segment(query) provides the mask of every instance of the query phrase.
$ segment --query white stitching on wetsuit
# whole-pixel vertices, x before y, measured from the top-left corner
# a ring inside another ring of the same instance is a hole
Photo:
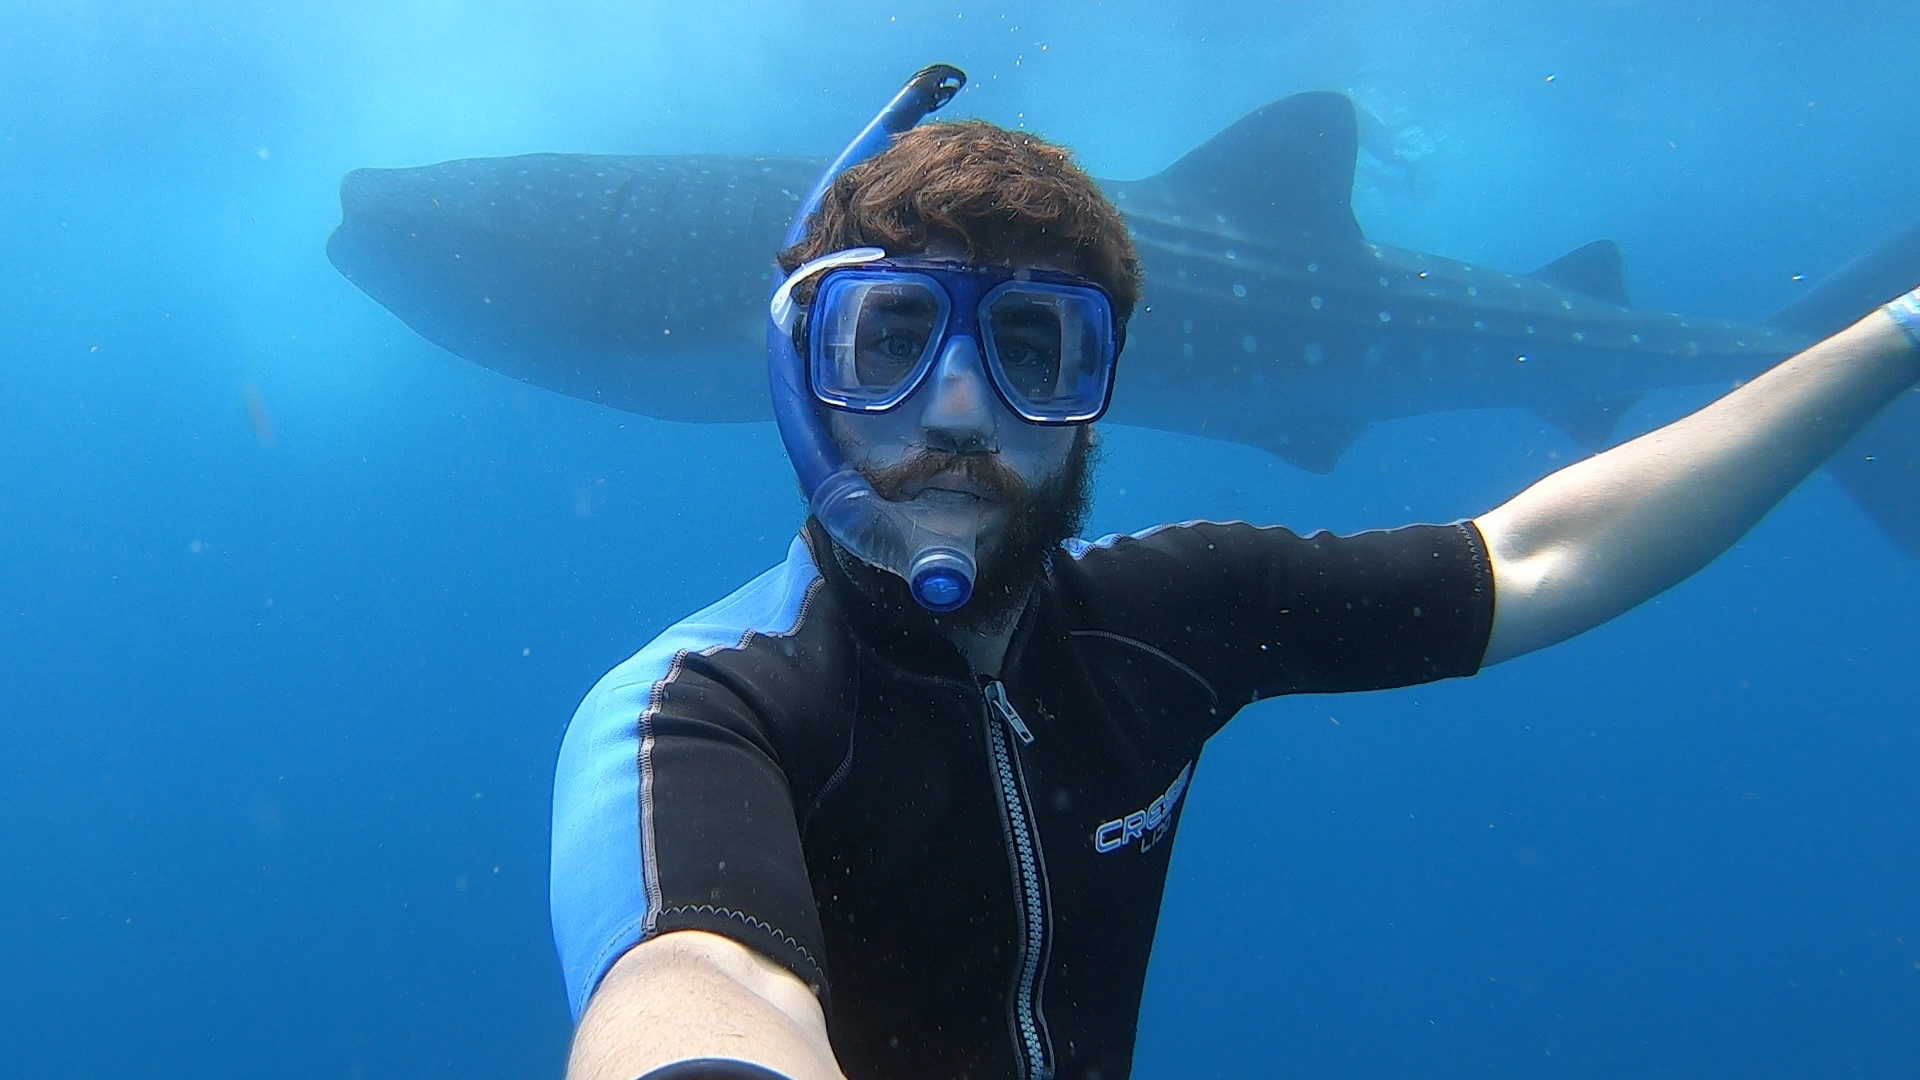
[[[637,719],[640,735],[639,763],[639,805],[641,840],[641,865],[647,914],[641,925],[642,939],[653,933],[664,899],[659,879],[654,829],[652,748],[654,740],[652,721],[662,706],[668,686],[680,675],[691,652],[681,650],[676,652],[665,673],[652,685],[647,706]],[[792,637],[800,632],[815,598],[824,585],[824,579],[817,575],[809,584],[790,630],[780,636]],[[709,657],[724,651],[744,649],[755,636],[767,636],[750,627],[745,629],[735,643],[713,645],[699,651],[698,656]]]
[[[1218,693],[1211,683],[1190,666],[1162,650],[1149,644],[1127,636],[1104,630],[1071,630],[1070,637],[1100,637],[1132,646],[1164,661],[1189,677],[1205,690],[1217,708],[1220,699]]]
[[[808,949],[792,936],[757,917],[732,909],[710,904],[678,905],[661,911],[661,915],[675,915],[692,912],[717,915],[734,920],[764,931],[797,952],[815,972],[822,972],[822,982],[825,978],[820,965]]]
[[[654,774],[652,756],[654,742],[653,721],[663,702],[666,687],[682,671],[686,650],[680,650],[674,655],[665,674],[650,690],[648,705],[637,720],[640,737],[638,768],[639,772],[639,802],[642,882],[646,912],[641,925],[642,938],[652,933],[663,899],[658,875],[653,806]]]
[[[846,752],[840,764],[823,785],[809,807],[800,824],[800,833],[804,839],[813,818],[831,795],[836,792],[849,774],[854,763],[855,741],[859,711],[859,666],[856,662],[854,666],[855,689],[853,706],[849,711],[850,718]]]

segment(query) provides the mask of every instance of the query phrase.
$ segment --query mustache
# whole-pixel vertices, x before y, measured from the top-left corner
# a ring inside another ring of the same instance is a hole
[[[869,472],[869,481],[883,499],[897,500],[937,478],[960,476],[1007,503],[1019,502],[1030,494],[1023,479],[993,453],[961,453],[929,449],[920,452],[897,465]]]

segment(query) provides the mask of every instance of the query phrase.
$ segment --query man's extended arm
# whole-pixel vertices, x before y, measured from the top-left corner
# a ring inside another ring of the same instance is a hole
[[[1735,542],[1794,487],[1920,377],[1920,350],[1884,309],[1779,365],[1699,411],[1620,446],[1557,471],[1475,521],[1486,539],[1495,579],[1495,620],[1484,663],[1492,664],[1565,640],[1625,612],[1698,571]]]
[[[664,1064],[698,1058],[730,1058],[761,1064],[795,1080],[845,1080],[833,1058],[820,1005],[810,990],[787,970],[730,939],[698,931],[678,931],[659,936],[632,948],[613,966],[593,996],[575,1034],[567,1075],[569,1080],[633,1080]]]

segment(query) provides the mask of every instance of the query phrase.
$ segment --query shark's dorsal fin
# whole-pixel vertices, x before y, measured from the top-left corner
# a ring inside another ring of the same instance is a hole
[[[1533,277],[1568,290],[1625,307],[1630,304],[1624,278],[1623,260],[1618,244],[1608,238],[1585,245],[1533,272]]]
[[[1137,182],[1111,185],[1122,211],[1172,216],[1198,228],[1227,231],[1251,241],[1308,246],[1334,253],[1343,248],[1359,249],[1365,241],[1350,207],[1358,140],[1353,104],[1346,96],[1331,92],[1307,92],[1286,97],[1247,114],[1155,176]]]

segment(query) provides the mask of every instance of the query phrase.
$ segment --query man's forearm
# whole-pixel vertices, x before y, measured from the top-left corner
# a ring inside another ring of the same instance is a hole
[[[1552,474],[1476,521],[1487,541],[1495,572],[1496,617],[1486,662],[1496,662],[1572,637],[1643,602],[1704,567],[1760,520],[1773,506],[1920,376],[1920,352],[1899,325],[1881,310],[1790,359],[1694,414]]]
[[[795,1080],[844,1080],[832,1054],[820,1006],[804,983],[766,959],[725,938],[697,931],[678,931],[636,946],[612,967],[596,992],[575,1034],[567,1075],[569,1080],[632,1080],[666,1064],[696,1058],[729,1058],[761,1064]]]

